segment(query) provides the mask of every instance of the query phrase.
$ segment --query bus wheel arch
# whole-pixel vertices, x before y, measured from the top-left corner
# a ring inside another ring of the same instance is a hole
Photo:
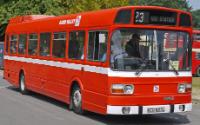
[[[74,111],[75,113],[79,114],[83,114],[84,110],[83,112],[82,103],[82,96],[83,88],[82,83],[79,79],[76,79],[72,80],[72,81],[70,85],[70,89],[69,104],[69,109]]]

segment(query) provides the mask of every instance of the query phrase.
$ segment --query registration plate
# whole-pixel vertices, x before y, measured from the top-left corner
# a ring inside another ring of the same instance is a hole
[[[156,108],[147,108],[147,112],[148,114],[157,113],[164,113],[165,111],[165,107],[160,107]]]
[[[143,114],[154,114],[165,113],[169,113],[170,111],[170,106],[166,105],[159,105],[155,106],[144,106],[143,109]]]

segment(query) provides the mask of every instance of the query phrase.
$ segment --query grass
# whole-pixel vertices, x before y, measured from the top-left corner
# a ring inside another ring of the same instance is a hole
[[[200,89],[200,77],[193,77],[193,88],[195,88]]]
[[[192,88],[193,86],[192,91],[192,96],[193,100],[200,100],[200,77],[193,77],[193,81]]]

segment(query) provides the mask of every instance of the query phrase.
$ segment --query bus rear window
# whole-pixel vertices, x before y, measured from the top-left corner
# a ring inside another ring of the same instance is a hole
[[[131,20],[131,13],[132,11],[128,9],[129,10],[120,10],[117,15],[115,19],[115,23],[118,24],[129,24]]]
[[[186,14],[181,14],[180,17],[180,26],[184,26],[189,27],[191,26],[191,22],[190,15]]]

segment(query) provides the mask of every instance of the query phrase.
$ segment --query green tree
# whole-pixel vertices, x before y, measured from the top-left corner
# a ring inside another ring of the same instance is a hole
[[[189,11],[191,10],[191,6],[189,4],[187,0],[130,0],[129,3],[129,4],[134,5],[141,5],[156,6],[161,6],[171,8],[181,9],[182,10]]]
[[[109,8],[122,6],[131,5],[147,5],[162,6],[181,9],[183,10],[190,11],[191,8],[186,0],[0,0],[0,38],[4,33],[7,22],[12,17],[24,15],[35,15],[39,14],[52,15],[62,15],[72,13],[76,13],[86,11],[96,10]]]
[[[128,5],[128,0],[119,0],[115,1],[111,0],[7,0],[1,0],[0,13],[0,22],[5,23],[12,17],[17,16],[25,15],[38,14],[58,15],[60,15],[72,13],[76,13],[86,11],[96,10],[109,8],[121,6]]]
[[[115,7],[128,5],[129,1],[130,0],[115,0],[117,1],[111,0],[0,0],[0,38],[4,33],[6,25],[7,24],[9,19],[16,16],[29,15],[45,14],[46,15],[62,15],[72,13],[76,13],[86,11],[96,10],[110,8]]]
[[[194,28],[199,29],[200,29],[200,15],[199,17],[200,13],[200,10],[194,10],[196,11],[192,11],[193,19],[193,24]]]

